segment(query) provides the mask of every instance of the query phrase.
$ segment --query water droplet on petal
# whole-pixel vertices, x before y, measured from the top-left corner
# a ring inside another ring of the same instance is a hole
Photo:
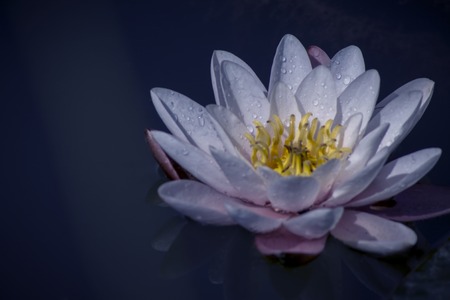
[[[337,80],[339,80],[343,77],[342,76],[340,73],[335,73],[337,74],[335,75]]]
[[[318,100],[314,100],[313,103],[314,106],[316,106],[320,103],[319,102]]]
[[[343,82],[346,86],[347,85],[349,84],[351,80],[349,76],[345,76]]]
[[[286,62],[286,57],[283,56],[282,59],[283,62]]]
[[[286,69],[282,68],[281,71],[283,74],[286,74]]]
[[[203,116],[201,115],[202,116],[198,116],[198,120],[199,126],[203,127],[205,124],[205,120]]]
[[[250,133],[253,133],[254,129],[253,126],[249,125],[247,125],[247,128]]]

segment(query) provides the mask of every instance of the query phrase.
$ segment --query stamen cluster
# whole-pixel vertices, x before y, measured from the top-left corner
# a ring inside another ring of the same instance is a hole
[[[326,121],[324,125],[320,126],[319,121],[316,117],[309,122],[312,113],[306,113],[301,119],[296,127],[296,119],[295,115],[291,115],[287,126],[285,127],[277,115],[273,115],[271,120],[267,121],[267,126],[264,126],[260,121],[254,120],[255,129],[255,135],[248,133],[245,135],[252,147],[251,159],[252,165],[256,168],[262,166],[266,166],[271,168],[283,176],[308,176],[312,174],[314,170],[327,161],[331,159],[340,159],[352,152],[349,147],[342,147],[342,140],[339,136],[343,126],[339,125],[333,126],[333,120]]]

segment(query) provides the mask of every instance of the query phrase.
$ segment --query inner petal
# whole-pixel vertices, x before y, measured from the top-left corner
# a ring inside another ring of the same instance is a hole
[[[283,176],[309,176],[321,165],[332,159],[342,159],[347,157],[351,152],[351,148],[342,146],[342,126],[338,125],[333,126],[333,122],[332,118],[321,125],[317,117],[311,120],[312,113],[305,113],[297,124],[295,115],[291,115],[289,121],[284,125],[278,115],[273,115],[271,119],[265,125],[257,120],[254,121],[255,129],[254,134],[248,133],[244,134],[250,143],[252,149],[251,160],[252,165],[256,168],[263,166],[269,167]]]

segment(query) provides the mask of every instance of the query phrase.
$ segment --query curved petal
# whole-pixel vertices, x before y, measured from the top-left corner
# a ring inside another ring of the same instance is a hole
[[[383,166],[388,157],[388,149],[383,149],[374,156],[369,162],[366,167],[359,171],[352,174],[352,176],[334,187],[331,197],[321,204],[322,206],[329,207],[334,207],[346,204],[348,202],[366,188],[372,181],[379,172]]]
[[[213,146],[218,149],[235,152],[235,148],[222,128],[217,122],[206,110],[205,108],[182,94],[167,89],[159,88],[155,88],[151,90],[152,99],[158,113],[161,117],[169,130],[177,137],[192,144],[209,153],[209,146]]]
[[[261,233],[265,233],[273,231],[280,227],[283,221],[289,217],[289,215],[277,213],[270,208],[266,207],[259,207],[240,204],[235,203],[233,204],[229,203],[225,205],[225,206],[229,214],[235,222],[248,230],[252,232]]]
[[[325,164],[321,165],[313,172],[312,177],[316,179],[320,186],[318,195],[315,201],[315,204],[322,202],[326,197],[329,193],[342,167],[342,161],[338,159],[333,159],[326,162]]]
[[[229,109],[241,119],[247,127],[253,127],[253,120],[257,119],[262,122],[268,121],[270,106],[265,93],[260,87],[253,76],[245,69],[238,64],[228,61],[224,61],[222,64],[222,74],[223,72],[222,84],[225,94],[226,101]]]
[[[224,206],[228,203],[236,203],[235,199],[228,197],[201,183],[196,181],[186,180],[178,180],[165,183],[158,190],[160,197],[172,207],[181,213],[199,222],[208,224],[219,225],[231,225],[235,223]]]
[[[216,102],[219,105],[228,106],[226,100],[225,94],[222,85],[222,76],[221,65],[223,61],[230,61],[242,67],[254,77],[256,83],[262,91],[267,94],[266,89],[259,79],[255,72],[242,60],[233,54],[225,51],[216,50],[213,53],[211,61],[211,72],[212,84]]]
[[[297,99],[300,111],[303,114],[310,112],[313,113],[313,117],[317,117],[323,126],[328,119],[334,119],[337,109],[337,97],[335,83],[329,69],[321,65],[311,71],[302,82],[295,95]]]
[[[155,159],[169,179],[176,180],[183,178],[186,178],[186,174],[184,174],[183,170],[180,170],[181,168],[174,166],[173,162],[169,158],[158,143],[156,141],[153,136],[152,131],[148,130],[146,132],[147,140],[153,155]]]
[[[219,167],[215,162],[211,156],[196,147],[181,141],[169,134],[157,131],[152,131],[153,136],[166,153],[182,167],[199,180],[221,192],[225,193],[229,195],[234,195],[239,194],[233,188]]]
[[[383,124],[365,136],[357,145],[354,150],[351,154],[348,159],[349,164],[343,171],[340,176],[338,182],[345,180],[351,176],[356,172],[362,169],[367,163],[375,154],[381,141],[389,128],[389,124]]]
[[[336,90],[338,96],[349,86],[349,84],[365,71],[365,66],[363,57],[361,51],[358,47],[352,45],[345,48],[339,51],[331,60],[331,64],[330,69],[334,79],[336,83]]]
[[[273,62],[271,72],[269,88],[269,94],[274,88],[278,81],[284,83],[295,94],[298,87],[308,73],[311,72],[311,64],[306,50],[297,38],[288,34],[283,37],[278,46],[276,52]]]
[[[338,99],[341,105],[342,110],[343,122],[344,122],[351,116],[357,112],[359,112],[363,115],[362,124],[360,130],[362,132],[364,131],[372,115],[379,92],[380,82],[380,76],[376,70],[368,70],[359,76],[352,82],[348,86],[341,94]]]
[[[331,232],[333,236],[352,248],[380,255],[388,255],[400,252],[414,245],[417,241],[417,237],[414,231],[402,224],[381,218],[367,213],[345,210],[344,214],[336,226]]]
[[[270,103],[270,118],[275,114],[279,116],[281,120],[285,124],[289,124],[289,119],[292,114],[295,115],[297,120],[299,120],[301,115],[298,107],[296,99],[291,89],[289,89],[287,85],[282,82],[277,82],[271,90],[269,95]]]
[[[325,236],[328,232],[334,228],[340,219],[344,211],[342,207],[332,209],[326,208],[316,209],[302,214],[298,216],[292,218],[288,220],[283,223],[284,227],[291,232],[299,236],[309,239],[314,239],[319,238]]]
[[[431,99],[433,92],[434,87],[434,83],[432,80],[425,78],[420,78],[411,81],[402,86],[389,95],[377,104],[375,108],[374,114],[376,114],[383,108],[397,97],[402,94],[407,94],[412,91],[418,91],[422,92],[423,96],[421,102],[418,113],[416,115],[413,121],[413,125],[420,119],[428,105]]]
[[[354,207],[368,205],[378,201],[387,199],[403,191],[413,185],[432,169],[438,160],[441,154],[441,150],[437,148],[430,148],[428,149],[424,149],[402,157],[390,162],[383,167],[380,172],[371,184],[348,205]]]
[[[363,117],[361,113],[356,113],[348,118],[344,123],[343,128],[340,133],[339,136],[339,140],[342,141],[341,147],[346,147],[353,148],[356,143],[358,142],[359,138],[359,134],[362,122]]]
[[[373,130],[383,123],[389,123],[390,125],[389,129],[380,144],[378,150],[388,146],[392,150],[398,145],[409,132],[414,124],[414,121],[419,111],[420,104],[422,100],[422,94],[419,90],[401,94],[396,98],[390,102],[371,119],[367,127],[367,133]]]
[[[255,243],[258,250],[264,255],[279,255],[288,253],[291,254],[296,254],[317,255],[323,251],[327,236],[317,239],[305,239],[291,233],[283,229],[278,230],[265,235],[257,235],[255,238]]]
[[[296,212],[304,210],[310,207],[316,199],[320,190],[320,186],[317,180],[312,177],[291,176],[287,177],[282,177],[277,179],[269,184],[267,193],[270,201],[275,209],[292,212]]]
[[[255,171],[251,165],[243,159],[225,152],[212,149],[211,151],[212,155],[233,187],[239,193],[239,198],[248,200],[256,204],[263,205],[267,203],[268,199],[266,193],[266,188],[263,180]]]
[[[324,50],[323,50],[317,46],[312,46],[308,47],[307,51],[313,68],[319,65],[323,65],[329,68],[331,64],[331,60]]]
[[[386,207],[371,206],[368,212],[389,219],[402,222],[407,222],[428,219],[450,213],[450,188],[448,187],[435,186],[422,184],[417,184],[394,197],[395,203],[394,207],[384,208]]]
[[[249,160],[251,151],[250,143],[248,141],[245,137],[245,133],[249,131],[239,118],[228,109],[222,106],[212,104],[205,107],[208,111],[217,121],[228,135],[231,141],[238,151],[245,157]]]

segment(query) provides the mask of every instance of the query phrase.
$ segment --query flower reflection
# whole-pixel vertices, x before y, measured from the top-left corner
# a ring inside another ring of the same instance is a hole
[[[208,271],[210,283],[223,285],[224,299],[336,299],[366,295],[371,292],[385,298],[393,295],[404,281],[405,276],[412,277],[417,267],[434,251],[425,240],[411,250],[408,256],[398,256],[390,260],[378,258],[349,249],[334,239],[329,239],[326,249],[315,259],[305,264],[298,265],[297,255],[280,257],[275,255],[269,259],[262,257],[255,248],[250,234],[237,227],[221,227],[203,226],[189,220],[177,218],[168,222],[153,239],[154,249],[166,252],[161,267],[161,275],[168,279],[173,279],[185,276],[199,276],[197,270],[202,269],[200,276]]]
[[[238,224],[256,234],[256,246],[265,255],[289,253],[316,255],[323,250],[329,234],[353,248],[380,255],[390,255],[403,251],[416,243],[417,237],[413,230],[397,221],[412,221],[440,215],[450,211],[450,202],[438,197],[434,198],[426,197],[428,190],[422,191],[421,205],[412,206],[408,202],[418,203],[418,195],[409,193],[411,201],[396,201],[393,209],[387,208],[379,202],[391,198],[410,188],[432,168],[440,156],[441,150],[437,148],[424,149],[386,163],[389,156],[422,116],[431,98],[434,84],[430,79],[416,79],[402,86],[376,105],[380,82],[377,70],[366,70],[360,48],[352,46],[342,49],[331,59],[319,47],[312,47],[307,51],[295,37],[287,34],[280,42],[274,58],[268,91],[249,66],[233,54],[222,51],[213,52],[211,68],[212,80],[216,104],[203,107],[185,96],[170,90],[159,88],[152,89],[151,94],[154,106],[172,135],[158,131],[148,131],[148,138],[154,154],[170,177],[177,180],[163,184],[159,189],[159,195],[168,204],[183,214],[201,223],[220,225]],[[190,179],[184,179],[174,166],[180,166]],[[398,211],[408,214],[398,219]]]

